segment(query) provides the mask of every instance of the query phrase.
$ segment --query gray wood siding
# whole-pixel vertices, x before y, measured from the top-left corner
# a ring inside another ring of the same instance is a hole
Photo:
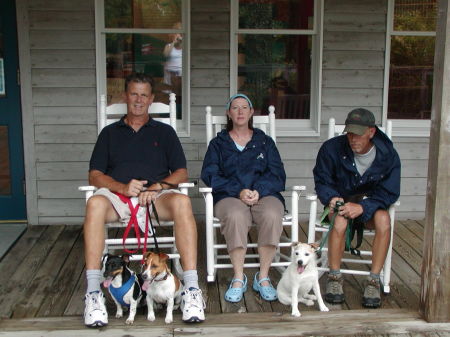
[[[30,69],[21,69],[29,74],[30,94],[25,101],[31,107],[24,113],[32,123],[32,132],[24,137],[32,154],[27,170],[27,183],[35,186],[35,199],[37,219],[32,224],[70,224],[83,222],[84,200],[76,186],[87,183],[88,163],[96,137],[96,91],[94,11],[94,1],[48,0],[29,0],[21,3],[21,10],[26,11],[26,30],[29,41],[28,48]],[[329,117],[334,116],[340,124],[353,107],[366,107],[375,113],[377,121],[381,122],[386,20],[386,1],[370,0],[325,0],[324,12],[321,133],[321,137],[278,137],[278,145],[288,176],[287,187],[297,184],[306,184],[309,194],[314,191],[312,172],[317,152],[326,135],[326,127]],[[205,150],[205,105],[211,105],[214,114],[223,114],[230,88],[230,1],[212,0],[191,0],[191,76],[190,80],[191,104],[190,109],[191,131],[190,137],[181,139],[188,161],[190,179],[198,181]],[[393,138],[402,160],[402,196],[397,218],[424,218],[428,151],[428,138]],[[203,199],[195,187],[191,194],[195,214],[201,217],[204,212]],[[303,197],[300,202],[301,219],[306,219],[309,206]],[[286,200],[289,206],[289,192],[285,192]]]

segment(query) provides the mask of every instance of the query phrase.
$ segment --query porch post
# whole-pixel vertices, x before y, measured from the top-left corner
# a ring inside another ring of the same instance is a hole
[[[427,199],[426,208],[426,219],[422,268],[420,312],[428,322],[450,322],[450,23],[449,0],[438,0],[438,16],[434,65],[433,99],[431,117],[431,127],[429,153]]]

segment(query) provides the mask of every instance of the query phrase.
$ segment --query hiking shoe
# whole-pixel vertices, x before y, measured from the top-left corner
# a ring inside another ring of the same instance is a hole
[[[339,304],[344,302],[343,283],[343,277],[341,273],[337,274],[328,274],[328,277],[326,287],[325,300],[329,303],[335,304]]]
[[[367,283],[365,288],[363,297],[362,302],[363,307],[376,308],[380,307],[381,303],[380,288],[380,281],[381,280],[372,278],[369,276],[367,280]]]
[[[105,305],[105,299],[103,293],[97,291],[95,292],[89,293],[85,295],[85,301],[84,322],[86,326],[91,327],[100,327],[108,325],[108,316],[107,311]]]
[[[190,287],[191,288],[184,290],[182,294],[181,308],[182,312],[182,318],[183,322],[188,323],[199,323],[205,321],[205,315],[204,310],[206,306],[202,296],[202,291],[199,289]]]

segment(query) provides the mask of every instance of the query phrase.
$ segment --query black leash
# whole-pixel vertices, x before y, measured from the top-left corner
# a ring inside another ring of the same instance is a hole
[[[360,256],[361,254],[358,248],[361,246],[363,237],[363,226],[359,226],[355,228],[353,219],[348,219],[345,237],[345,251],[349,251],[353,255]],[[330,211],[330,206],[325,207],[324,211],[321,216],[320,222],[329,226],[329,229],[323,237],[321,241],[319,246],[318,253],[321,253],[323,247],[327,239],[330,232],[334,226],[335,219],[339,211],[339,208],[345,204],[341,201],[337,201],[333,209],[333,215],[329,223],[325,223],[325,218],[329,215]],[[357,232],[357,242],[355,247],[351,247],[351,243],[354,237],[355,231]]]

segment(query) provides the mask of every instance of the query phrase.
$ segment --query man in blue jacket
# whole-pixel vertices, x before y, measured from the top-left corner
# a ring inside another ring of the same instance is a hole
[[[363,297],[363,306],[375,308],[381,306],[380,289],[380,273],[386,257],[390,241],[390,218],[387,210],[389,206],[397,201],[400,193],[400,172],[401,166],[399,157],[390,139],[376,127],[374,115],[368,110],[360,108],[353,110],[349,113],[345,122],[345,134],[326,141],[319,150],[315,166],[313,170],[316,192],[322,204],[329,206],[332,217],[337,201],[343,202],[343,206],[338,207],[333,227],[329,234],[328,251],[329,270],[325,297],[326,301],[332,303],[342,303],[344,299],[342,284],[343,280],[340,270],[340,265],[345,245],[345,234],[349,219],[353,219],[354,223],[364,223],[365,228],[375,229],[375,237],[373,243],[371,272],[368,278]]]

